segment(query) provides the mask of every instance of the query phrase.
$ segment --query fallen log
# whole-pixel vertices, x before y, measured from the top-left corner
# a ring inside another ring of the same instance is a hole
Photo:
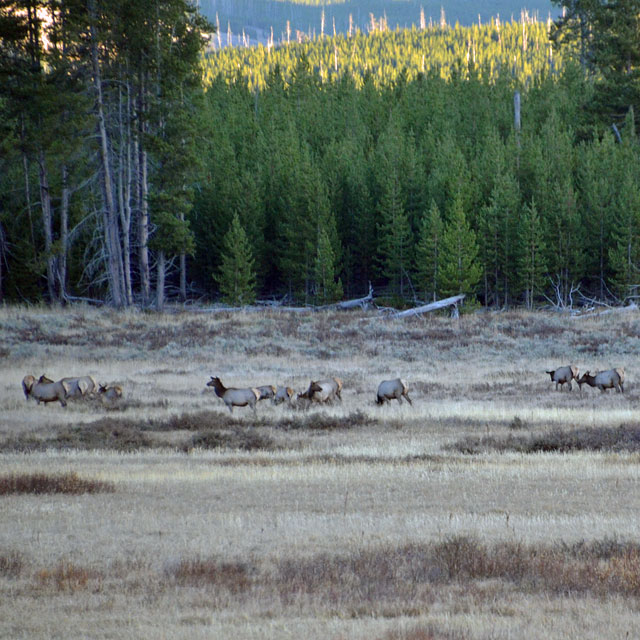
[[[424,305],[396,313],[393,317],[402,318],[429,312],[448,307],[449,306],[455,306],[464,299],[466,294],[460,294],[458,295],[447,298],[425,305]]]

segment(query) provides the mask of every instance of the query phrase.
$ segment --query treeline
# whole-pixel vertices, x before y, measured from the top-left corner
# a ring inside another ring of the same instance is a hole
[[[345,34],[356,29],[366,32],[373,28],[373,23],[383,23],[390,29],[446,24],[453,26],[459,24],[466,26],[488,22],[498,16],[504,21],[518,20],[523,10],[537,20],[544,21],[550,16],[557,17],[559,10],[548,0],[531,0],[519,3],[509,0],[480,0],[474,3],[463,0],[450,0],[442,2],[438,0],[345,0],[335,1],[315,0],[200,0],[199,5],[203,13],[213,22],[220,25],[223,44],[228,29],[238,36],[243,32],[256,44],[256,37],[267,38],[273,32],[275,42],[286,41],[288,29],[295,35],[297,31],[311,38],[337,33]]]
[[[220,74],[232,80],[242,78],[251,89],[265,90],[269,75],[277,68],[287,81],[296,69],[300,57],[304,56],[310,68],[323,83],[337,80],[348,74],[361,89],[365,77],[370,77],[377,87],[394,84],[402,74],[404,80],[414,80],[419,74],[434,73],[447,80],[456,75],[465,77],[471,69],[487,82],[510,75],[521,84],[530,83],[541,76],[552,75],[563,66],[561,53],[553,50],[548,36],[549,24],[528,19],[506,23],[494,18],[484,25],[418,28],[390,30],[383,24],[369,34],[356,29],[351,35],[343,34],[296,43],[296,34],[292,33],[288,44],[278,46],[230,47],[220,50],[204,59],[204,79],[207,84]],[[224,34],[218,34],[218,38],[224,39]]]
[[[290,293],[293,298],[309,302],[327,302],[341,290],[347,297],[367,291],[369,281],[401,300],[428,300],[462,292],[476,295],[486,305],[534,304],[550,297],[557,304],[569,304],[577,286],[594,297],[627,296],[634,292],[639,254],[640,192],[639,151],[632,118],[619,144],[611,131],[600,132],[583,122],[588,86],[574,68],[558,76],[540,78],[521,92],[521,130],[514,128],[514,92],[518,86],[509,72],[492,83],[473,73],[444,80],[435,72],[380,88],[368,75],[360,88],[348,75],[334,83],[324,83],[302,58],[287,81],[275,70],[262,91],[256,93],[243,82],[214,81],[207,91],[208,120],[215,122],[208,161],[208,177],[196,195],[192,223],[197,245],[192,274],[204,289],[219,264],[224,236],[236,212],[250,240],[260,295]],[[329,282],[317,274],[331,272]]]
[[[118,1],[42,3],[24,0],[22,13],[0,12],[0,294],[11,300],[65,301],[83,297],[121,306],[137,303],[162,307],[165,297],[223,299],[238,303],[269,297],[319,304],[367,293],[370,284],[400,305],[462,293],[487,305],[571,304],[577,287],[590,297],[627,299],[635,294],[640,256],[640,167],[633,112],[613,130],[600,124],[589,109],[594,84],[580,68],[550,56],[542,25],[525,23],[462,29],[393,31],[324,39],[265,51],[222,51],[204,60],[206,88],[203,92],[202,33],[210,29],[188,2],[122,3]],[[338,50],[351,51],[352,68],[342,62],[329,74],[322,57]],[[497,47],[510,63],[492,65],[485,47]],[[513,120],[516,90],[521,99],[521,126]],[[378,74],[373,64],[388,59],[388,70]],[[437,46],[451,58],[448,67]]]

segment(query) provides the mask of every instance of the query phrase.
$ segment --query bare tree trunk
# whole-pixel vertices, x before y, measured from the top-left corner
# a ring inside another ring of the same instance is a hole
[[[117,214],[114,200],[110,161],[108,136],[105,122],[100,64],[98,54],[97,37],[95,31],[95,0],[88,0],[88,5],[90,21],[91,51],[94,80],[94,86],[96,93],[96,106],[100,149],[101,177],[104,205],[103,217],[105,240],[107,251],[107,271],[112,303],[115,307],[123,307],[125,302],[122,289],[122,268],[121,251],[119,239]]]
[[[67,266],[68,244],[69,233],[68,232],[68,218],[69,212],[70,192],[68,184],[68,171],[66,166],[63,162],[62,171],[62,188],[60,214],[60,248],[58,258],[58,288],[60,300],[64,302],[67,298],[66,284],[67,280]]]
[[[184,252],[179,255],[180,281],[179,285],[180,289],[180,298],[182,302],[185,302],[187,298],[186,279],[186,255]]]
[[[53,252],[52,208],[49,188],[48,175],[45,162],[44,152],[40,149],[38,161],[42,217],[45,243],[45,247],[47,266],[47,286],[49,302],[53,304],[56,300],[55,287],[55,279],[56,275],[55,260]]]
[[[148,187],[148,177],[147,154],[144,148],[144,138],[145,128],[144,115],[145,109],[144,98],[145,84],[142,75],[140,81],[138,113],[139,130],[138,139],[138,168],[139,172],[138,179],[138,251],[139,273],[143,307],[150,303],[150,275],[148,242],[149,234]]]
[[[0,305],[3,301],[3,265],[5,260],[6,252],[6,235],[3,228],[0,222]]]
[[[160,250],[157,256],[157,268],[156,291],[156,310],[160,312],[164,309],[165,276],[165,256],[164,252]]]
[[[32,213],[32,209],[29,174],[29,167],[27,155],[23,151],[22,157],[23,161],[23,165],[25,185],[25,195],[29,225],[31,243],[35,257],[36,253],[36,248]]]
[[[120,219],[122,234],[122,246],[123,258],[124,292],[127,306],[133,304],[133,299],[131,277],[130,243],[132,214],[131,209],[131,184],[132,180],[131,135],[130,123],[131,119],[131,109],[130,90],[127,84],[126,116],[123,116],[123,104],[121,88],[119,92],[119,117],[120,139],[120,155],[118,179],[118,192]]]

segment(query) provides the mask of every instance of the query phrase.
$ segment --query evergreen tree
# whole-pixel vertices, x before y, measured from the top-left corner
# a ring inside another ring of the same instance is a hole
[[[616,201],[617,216],[613,232],[614,245],[609,249],[609,258],[614,274],[613,281],[620,295],[624,299],[637,295],[640,287],[640,182],[636,167],[628,166],[618,190]]]
[[[316,299],[318,303],[324,305],[340,299],[343,294],[341,280],[335,281],[335,258],[332,246],[327,231],[323,228],[318,228],[318,235],[315,266],[315,279]]]
[[[531,310],[536,295],[543,289],[546,266],[544,258],[545,249],[544,244],[544,236],[535,201],[524,206],[521,212],[518,229],[517,270],[521,289],[524,295],[524,303],[527,308]]]
[[[410,225],[401,198],[399,177],[396,171],[392,170],[386,181],[379,208],[379,222],[377,227],[378,237],[378,254],[382,264],[382,272],[385,277],[389,278],[392,294],[403,298],[406,292],[408,272],[412,262],[411,258],[412,240]]]
[[[442,295],[446,297],[463,293],[470,297],[474,295],[482,273],[481,267],[477,260],[478,252],[478,247],[475,233],[468,224],[460,195],[457,195],[452,202],[443,233],[441,258],[440,277]]]
[[[224,252],[222,256],[219,272],[214,275],[214,279],[219,285],[223,300],[232,305],[238,306],[250,304],[255,301],[255,282],[254,261],[249,241],[236,212],[233,218],[231,226],[224,239]]]
[[[425,300],[437,301],[440,288],[440,281],[439,274],[441,266],[441,258],[443,227],[444,227],[440,212],[435,202],[433,200],[430,208],[422,218],[416,250],[415,266],[416,278],[416,285],[423,294]]]

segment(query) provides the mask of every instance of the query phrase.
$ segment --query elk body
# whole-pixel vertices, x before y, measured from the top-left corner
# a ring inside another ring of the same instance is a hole
[[[381,405],[390,402],[393,398],[397,399],[400,405],[402,402],[402,396],[408,401],[411,406],[412,402],[408,394],[408,387],[406,383],[399,378],[395,379],[382,381],[379,385],[376,397],[376,404]]]
[[[306,400],[310,402],[329,403],[338,398],[341,402],[341,392],[343,385],[342,379],[333,377],[335,378],[325,379],[317,381],[311,381],[309,387],[305,392],[298,394],[298,398]]]
[[[98,391],[98,386],[95,380],[92,376],[88,375],[88,376],[77,377],[75,378],[71,377],[63,378],[60,381],[68,387],[67,398],[78,398],[85,397]]]
[[[273,399],[276,393],[276,387],[273,385],[265,385],[256,387],[256,389],[260,395],[258,400],[270,399],[274,400]]]
[[[234,406],[249,406],[255,411],[257,402],[260,398],[260,392],[254,388],[226,388],[218,377],[211,377],[211,379],[207,384],[208,387],[213,387],[217,396],[222,399],[229,410],[232,414]]]
[[[562,385],[567,384],[570,391],[572,390],[572,379],[578,379],[579,371],[575,365],[567,365],[551,371],[547,371],[545,372],[551,376],[551,381],[555,383],[556,390],[558,390],[558,385],[560,385],[560,389],[562,389]]]
[[[42,402],[46,403],[50,402],[59,401],[61,406],[65,407],[68,388],[62,381],[55,382],[43,375],[36,381],[35,376],[27,375],[22,382],[23,391],[27,400],[30,397],[34,398],[39,405]]]
[[[290,387],[282,386],[278,386],[272,400],[274,404],[278,405],[286,401],[290,406],[294,394],[294,390]]]
[[[581,389],[583,384],[587,384],[592,387],[597,387],[603,392],[610,388],[615,388],[619,393],[624,393],[624,386],[625,372],[623,367],[597,372],[592,376],[589,371],[585,372],[577,381]]]

